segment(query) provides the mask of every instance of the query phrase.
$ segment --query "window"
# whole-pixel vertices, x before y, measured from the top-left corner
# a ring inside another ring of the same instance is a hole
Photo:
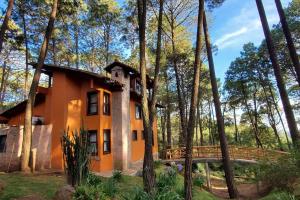
[[[103,114],[106,115],[110,115],[110,94],[106,92],[104,92],[103,97]]]
[[[87,105],[88,103],[87,110],[87,114],[90,115],[97,115],[98,113],[98,92],[96,91],[94,92],[89,92],[87,95]]]
[[[141,119],[142,117],[142,112],[141,105],[137,104],[135,106],[135,115],[136,119]]]
[[[109,129],[105,129],[103,132],[103,153],[105,154],[109,154],[111,151],[111,133]]]
[[[145,140],[145,135],[144,131],[141,131],[141,136],[142,140]]]
[[[89,132],[88,130],[88,134],[89,142],[90,152],[92,156],[97,156],[98,154],[98,147],[97,132],[96,130],[90,130]]]
[[[132,133],[132,139],[133,141],[137,141],[138,139],[137,130],[133,130]]]
[[[139,94],[141,94],[141,90],[142,90],[140,82],[136,79],[135,86],[135,91]]]
[[[0,153],[1,153],[5,152],[6,148],[6,141],[7,135],[0,135]]]

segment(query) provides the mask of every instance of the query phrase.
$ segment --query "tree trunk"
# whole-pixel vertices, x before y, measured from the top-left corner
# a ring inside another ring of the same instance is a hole
[[[195,53],[194,72],[192,92],[190,108],[189,113],[189,117],[187,130],[186,141],[185,167],[184,185],[185,191],[185,200],[192,200],[192,181],[193,183],[192,176],[192,153],[194,133],[195,121],[195,113],[197,106],[199,94],[199,88],[201,61],[201,40],[203,19],[204,5],[204,0],[199,0],[198,20],[197,27],[196,46]]]
[[[38,62],[33,78],[26,105],[25,115],[24,130],[21,161],[21,170],[24,171],[29,171],[29,162],[31,145],[32,129],[32,112],[34,105],[36,94],[41,73],[41,70],[44,64],[45,58],[46,57],[49,43],[53,29],[57,11],[60,0],[54,0],[51,14],[49,20],[47,28],[45,34],[44,40],[41,47],[39,55]]]
[[[202,117],[202,109],[203,111],[202,104],[202,100],[200,100],[200,111],[199,122],[200,136],[200,145],[203,146],[204,144],[203,130]]]
[[[282,27],[286,40],[289,51],[290,56],[295,70],[297,76],[297,80],[300,87],[300,67],[299,58],[293,41],[291,33],[289,29],[289,28],[282,5],[280,0],[275,0],[276,5]]]
[[[171,121],[171,105],[170,101],[169,86],[169,82],[167,72],[165,72],[166,81],[167,101],[166,115],[167,133],[167,148],[171,148],[172,146],[172,138]]]
[[[10,0],[8,1],[8,5],[7,7],[5,16],[0,30],[0,53],[1,53],[3,46],[4,39],[5,33],[8,28],[8,25],[9,19],[11,15],[13,7],[14,1],[15,0]]]
[[[288,125],[292,139],[294,147],[299,149],[300,144],[299,143],[300,139],[300,135],[299,134],[298,129],[294,115],[289,99],[281,72],[280,66],[279,66],[275,49],[266,17],[264,8],[261,0],[256,0],[256,2],[261,21],[263,28],[269,53],[277,83],[277,87],[278,87],[282,102]]]
[[[165,127],[166,123],[166,114],[165,112],[161,112],[161,126],[162,140],[162,144],[163,148],[162,146],[163,152],[166,148],[166,135],[165,131],[166,133],[165,129],[166,125]]]
[[[237,124],[236,115],[236,109],[237,108],[233,107],[234,120],[235,132],[235,142],[238,143],[239,139],[238,137],[239,133]]]
[[[208,29],[206,19],[205,13],[204,12],[203,23],[204,30],[206,45],[207,53],[209,65],[210,76],[214,101],[217,120],[217,123],[220,141],[222,155],[222,159],[224,168],[225,176],[228,189],[229,195],[231,199],[236,198],[238,197],[238,193],[236,187],[235,187],[233,170],[230,161],[227,140],[225,133],[225,129],[222,117],[221,105],[218,92],[217,80],[216,79],[214,66],[212,53],[209,32],[208,34]]]
[[[149,114],[148,100],[147,93],[146,70],[146,38],[145,34],[146,28],[146,0],[137,0],[138,10],[139,37],[139,43],[140,47],[139,49],[140,63],[139,61],[140,67],[141,80],[142,90],[142,106],[143,122],[145,137],[145,149],[143,167],[143,179],[144,187],[145,191],[149,193],[153,191],[155,184],[155,177],[154,168],[153,163],[154,165],[152,150],[152,143],[153,135],[152,137],[151,114],[151,108]]]

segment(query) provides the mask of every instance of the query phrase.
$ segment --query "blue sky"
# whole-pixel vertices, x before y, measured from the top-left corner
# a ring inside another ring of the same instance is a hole
[[[264,36],[259,17],[256,6],[255,0],[226,0],[224,4],[220,7],[214,10],[212,14],[212,23],[210,29],[210,33],[212,38],[212,42],[218,46],[218,50],[217,55],[214,56],[217,77],[223,82],[225,73],[228,68],[230,64],[239,55],[244,43],[251,42],[258,46],[264,38]],[[270,28],[273,24],[277,24],[279,20],[274,0],[263,0],[263,1]],[[291,0],[281,0],[284,7],[286,7]]]

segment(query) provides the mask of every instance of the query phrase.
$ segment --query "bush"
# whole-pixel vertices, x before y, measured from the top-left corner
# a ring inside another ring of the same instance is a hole
[[[154,160],[154,169],[158,169],[162,164],[161,160]]]
[[[117,181],[118,182],[122,180],[122,172],[118,170],[117,170],[113,172],[113,177],[112,175],[113,180]]]
[[[125,200],[153,200],[153,198],[140,187],[135,187],[131,192],[121,197]]]
[[[87,177],[86,184],[92,186],[96,186],[100,185],[102,181],[101,181],[100,177],[97,176],[91,173],[89,173]]]
[[[102,187],[103,191],[107,196],[112,198],[116,195],[117,191],[117,188],[115,182],[113,178],[109,178],[107,181],[103,182]]]
[[[194,185],[199,187],[203,187],[203,186],[205,182],[205,181],[204,177],[199,175],[200,176],[196,176],[193,181],[193,183]]]
[[[99,199],[104,200],[108,199],[104,193],[102,192],[101,187],[91,187],[87,185],[82,185],[77,187],[73,196],[73,199],[76,200],[92,200]]]
[[[290,193],[282,191],[280,192],[276,192],[272,193],[264,198],[262,199],[265,200],[296,200],[296,197]]]
[[[167,170],[166,171],[160,174],[159,175],[157,181],[157,186],[158,190],[161,190],[165,188],[166,187],[170,187],[175,185],[176,184],[177,174],[177,173],[173,168],[169,167],[165,169]]]
[[[292,190],[292,186],[297,178],[298,177],[300,176],[300,167],[299,163],[300,159],[300,153],[291,153],[291,154],[280,157],[277,162],[268,162],[266,161],[261,163],[255,168],[255,172],[258,180],[263,181],[268,183],[274,187],[284,190],[290,191]]]

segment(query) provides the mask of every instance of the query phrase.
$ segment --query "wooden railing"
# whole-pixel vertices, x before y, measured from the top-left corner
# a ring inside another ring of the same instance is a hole
[[[288,154],[287,152],[257,148],[253,147],[245,147],[233,146],[229,146],[229,151],[230,159],[233,160],[251,160],[256,161],[268,159],[266,160],[277,160],[280,156]],[[220,146],[194,146],[193,149],[193,158],[214,159],[222,159],[222,155],[221,151]],[[181,159],[185,157],[185,148],[172,148],[174,149],[169,149],[165,150],[164,154],[166,160],[172,160]]]

